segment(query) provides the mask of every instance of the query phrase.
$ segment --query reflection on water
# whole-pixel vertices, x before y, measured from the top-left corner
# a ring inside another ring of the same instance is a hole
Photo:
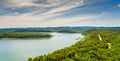
[[[77,42],[78,41],[80,41],[75,39],[78,38],[83,38],[83,36],[79,33],[49,33],[51,34],[55,37],[48,39],[44,39],[28,40],[0,40],[0,61],[28,61],[26,60],[30,57],[33,57],[41,55],[50,53],[58,49],[60,49],[71,45]]]

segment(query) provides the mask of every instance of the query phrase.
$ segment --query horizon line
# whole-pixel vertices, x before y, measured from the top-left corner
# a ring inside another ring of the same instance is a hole
[[[120,27],[120,26],[34,26],[24,27],[20,26],[22,27],[0,27],[1,28],[43,28],[56,27]]]

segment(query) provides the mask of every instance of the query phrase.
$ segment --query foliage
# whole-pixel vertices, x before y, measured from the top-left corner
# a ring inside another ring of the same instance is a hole
[[[39,38],[52,37],[52,35],[38,32],[16,32],[8,31],[6,32],[0,32],[0,39],[7,38]]]
[[[38,56],[32,59],[33,60],[29,59],[28,61],[120,61],[120,53],[119,55],[120,51],[120,30],[113,31],[111,30],[95,30],[97,31],[92,31],[85,36],[85,38],[78,42],[76,44],[69,47],[67,47],[63,49],[58,50],[50,54],[46,55]],[[100,40],[98,35],[101,35],[99,36],[103,39],[101,40]],[[111,44],[111,47],[109,48],[110,45],[108,44]]]
[[[80,32],[80,33],[84,34],[88,33],[93,30],[102,30],[100,29],[104,30],[102,29],[107,30],[120,30],[120,28],[118,27],[90,27],[84,26],[82,27],[38,27],[34,28],[30,27],[26,28],[0,28],[0,32],[6,31],[10,31],[21,32],[57,32],[70,33],[76,33]]]

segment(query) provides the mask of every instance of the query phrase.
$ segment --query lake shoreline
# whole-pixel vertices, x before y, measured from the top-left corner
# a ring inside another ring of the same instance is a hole
[[[48,37],[40,38],[0,38],[0,40],[38,40],[45,39],[49,39],[53,37],[52,35],[52,37]]]
[[[28,61],[26,60],[30,57],[35,57],[39,55],[45,55],[43,54],[53,53],[51,52],[55,51],[59,49],[63,49],[62,48],[70,46],[76,43],[77,42],[79,41],[75,39],[79,37],[83,38],[82,37],[84,36],[80,34],[82,33],[68,33],[70,34],[66,33],[62,33],[50,32],[49,34],[53,35],[53,37],[48,39],[44,38],[45,39],[34,39],[34,40],[32,39],[28,40],[24,39],[8,40],[0,40],[0,50],[1,48],[0,53],[0,61]]]
[[[54,37],[52,35],[47,33],[33,32],[15,32],[11,31],[8,31],[4,32],[0,32],[0,39],[38,39],[45,38],[49,38]]]

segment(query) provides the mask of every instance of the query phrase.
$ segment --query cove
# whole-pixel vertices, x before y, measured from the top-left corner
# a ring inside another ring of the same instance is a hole
[[[34,57],[45,54],[51,53],[56,50],[59,49],[63,49],[61,48],[67,47],[74,44],[78,41],[80,41],[80,38],[81,40],[84,36],[79,33],[58,33],[52,32],[54,33],[49,33],[52,34],[54,37],[47,39],[43,39],[23,40],[24,39],[20,40],[0,40],[0,61],[28,61],[26,60],[30,57]]]

